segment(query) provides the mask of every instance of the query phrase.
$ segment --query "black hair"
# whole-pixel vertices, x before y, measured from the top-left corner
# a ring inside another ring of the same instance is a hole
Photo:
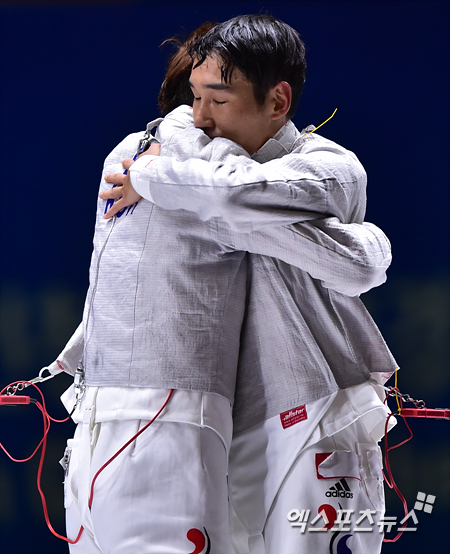
[[[214,56],[218,58],[223,81],[229,84],[234,68],[238,68],[252,84],[256,101],[260,105],[264,104],[268,91],[282,80],[288,82],[292,89],[292,100],[290,109],[287,115],[290,119],[294,114],[305,82],[306,61],[305,56],[305,47],[298,33],[287,24],[269,15],[258,14],[239,16],[217,25],[190,46],[189,52],[195,61],[194,68],[200,66],[208,56]]]

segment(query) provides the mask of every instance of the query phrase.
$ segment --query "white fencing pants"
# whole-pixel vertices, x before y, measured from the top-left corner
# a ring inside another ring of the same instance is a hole
[[[147,422],[136,420],[117,420],[94,423],[86,416],[84,423],[78,423],[74,438],[69,440],[70,458],[65,484],[65,500],[68,538],[75,539],[81,524],[85,529],[79,542],[69,547],[72,554],[225,554],[229,552],[229,533],[227,491],[227,453],[220,435],[210,428],[191,423],[157,420],[108,466],[102,472],[95,483],[92,508],[87,508],[92,479],[99,468],[130,438]]]
[[[352,391],[341,391],[327,410],[325,416],[313,406],[309,413],[310,423],[304,421],[288,429],[277,430],[272,424],[276,418],[233,439],[229,467],[230,522],[232,531],[232,552],[239,554],[378,554],[381,549],[383,536],[377,524],[384,509],[384,496],[381,455],[377,442],[383,433],[386,409],[369,386],[360,386]],[[334,428],[339,426],[339,416],[345,421],[352,411],[362,416],[335,432]],[[302,424],[308,424],[309,430],[302,431]],[[295,440],[299,445],[294,458],[295,448]]]

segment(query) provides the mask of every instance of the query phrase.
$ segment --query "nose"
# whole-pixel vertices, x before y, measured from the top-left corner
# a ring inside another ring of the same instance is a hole
[[[203,129],[210,129],[214,127],[214,122],[211,115],[207,102],[201,100],[194,103],[193,110],[194,123],[195,127]]]

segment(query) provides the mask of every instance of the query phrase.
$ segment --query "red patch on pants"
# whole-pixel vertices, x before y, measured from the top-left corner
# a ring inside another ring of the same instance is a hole
[[[280,418],[283,429],[285,429],[307,419],[306,407],[303,405],[280,414]]]
[[[189,541],[193,543],[195,547],[194,551],[189,554],[200,554],[204,549],[207,544],[207,548],[205,554],[210,554],[211,546],[209,535],[204,527],[204,533],[198,529],[192,528],[187,532],[186,536]]]

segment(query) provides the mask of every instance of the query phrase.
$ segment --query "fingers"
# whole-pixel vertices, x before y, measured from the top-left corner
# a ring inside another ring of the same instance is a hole
[[[106,182],[117,185],[123,185],[126,177],[127,176],[122,173],[110,173],[112,174],[107,174],[104,178]]]
[[[115,187],[108,190],[102,191],[98,196],[104,200],[115,199],[121,198],[123,194],[122,187],[118,186],[119,187]]]
[[[109,219],[115,215],[122,209],[126,207],[126,202],[122,199],[121,199],[116,202],[113,205],[104,215],[103,218],[105,219]]]
[[[126,159],[121,163],[126,170],[126,174],[120,173],[112,173],[105,175],[104,179],[108,183],[115,185],[112,189],[102,191],[99,195],[100,198],[104,200],[117,200],[104,215],[104,219],[109,219],[125,208],[137,202],[141,199],[141,196],[133,189],[128,171],[131,165],[134,163],[132,159]]]
[[[127,171],[134,162],[134,160],[128,158],[122,161],[123,168],[124,167]]]

